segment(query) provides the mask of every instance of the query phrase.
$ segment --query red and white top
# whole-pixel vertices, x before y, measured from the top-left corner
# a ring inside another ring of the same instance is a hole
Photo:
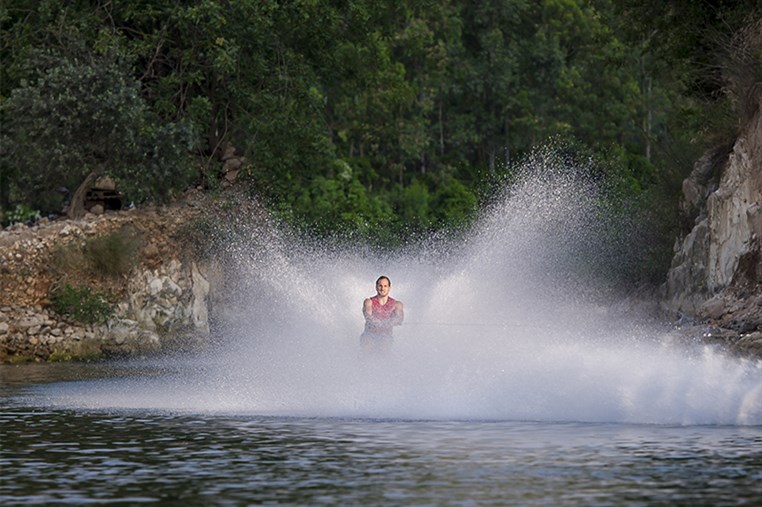
[[[396,301],[391,297],[387,297],[386,303],[382,305],[376,295],[370,298],[372,305],[372,318],[367,320],[365,324],[365,333],[377,335],[391,335],[393,332],[393,327],[396,321],[395,308]]]

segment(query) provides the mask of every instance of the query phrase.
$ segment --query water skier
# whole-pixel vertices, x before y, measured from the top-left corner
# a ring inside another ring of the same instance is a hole
[[[361,344],[366,350],[381,351],[389,351],[393,341],[393,327],[402,324],[404,317],[404,308],[403,303],[390,297],[391,283],[389,278],[381,275],[376,282],[376,295],[365,299],[363,303],[363,313],[365,320],[365,328],[360,338]]]

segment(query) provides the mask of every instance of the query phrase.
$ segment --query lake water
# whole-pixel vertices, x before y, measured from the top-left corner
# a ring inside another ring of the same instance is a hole
[[[130,363],[0,366],[3,381],[1,395],[0,505],[257,505],[264,504],[319,505],[759,505],[762,498],[762,426],[644,424],[580,422],[281,416],[220,410],[214,402],[191,410],[122,407],[135,378],[151,378],[160,385],[167,369],[158,363]],[[113,403],[99,397],[113,392]]]
[[[237,215],[214,256],[224,268],[225,290],[209,298],[214,320],[207,350],[192,356],[97,364],[1,365],[0,416],[0,505],[262,505],[645,505],[762,505],[762,361],[729,356],[624,299],[601,267],[626,263],[619,255],[629,247],[610,243],[623,235],[597,220],[605,216],[588,181],[571,175],[551,159],[538,161],[486,211],[470,233],[452,238],[430,237],[389,253],[303,240],[259,220]],[[362,300],[374,293],[374,282],[381,273],[392,278],[392,296],[405,303],[405,324],[396,330],[392,353],[377,357],[358,350]]]

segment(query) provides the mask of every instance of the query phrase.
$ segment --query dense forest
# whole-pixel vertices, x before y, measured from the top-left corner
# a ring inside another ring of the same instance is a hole
[[[623,0],[188,0],[16,0],[1,2],[0,159],[0,208],[4,224],[36,214],[57,213],[89,174],[110,174],[131,202],[164,201],[193,185],[214,191],[220,187],[224,152],[234,149],[245,160],[237,179],[279,218],[314,235],[340,234],[397,243],[402,236],[465,226],[496,188],[511,178],[511,168],[535,147],[551,142],[578,157],[596,161],[588,167],[606,186],[651,235],[638,240],[649,245],[633,277],[660,276],[674,239],[680,183],[702,151],[733,140],[741,114],[733,84],[738,69],[760,64],[759,47],[748,53],[743,33],[759,29],[759,1]]]

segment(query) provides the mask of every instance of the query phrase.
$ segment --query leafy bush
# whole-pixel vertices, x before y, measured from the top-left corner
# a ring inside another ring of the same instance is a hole
[[[473,218],[476,212],[478,204],[477,196],[458,180],[452,179],[443,184],[439,188],[434,196],[433,203],[431,207],[434,211],[433,215],[438,221],[449,226],[460,227],[467,225]]]
[[[105,294],[94,291],[85,286],[75,287],[67,284],[63,287],[54,291],[51,297],[51,304],[54,311],[59,314],[68,316],[77,321],[88,324],[92,324],[104,321],[112,313],[112,309]]]
[[[56,248],[52,253],[49,269],[54,279],[64,282],[68,280],[80,279],[86,276],[89,270],[88,262],[84,255],[82,245],[76,242],[73,242]]]
[[[4,359],[11,364],[20,364],[34,362],[36,361],[36,357],[32,355],[14,355]]]
[[[65,362],[73,360],[73,356],[67,352],[55,350],[55,351],[51,352],[47,359],[47,362]]]
[[[335,178],[328,178],[318,175],[302,192],[292,209],[297,217],[303,221],[299,225],[306,225],[321,235],[344,234],[358,234],[362,237],[370,237],[380,234],[389,229],[395,218],[390,205],[381,198],[369,194],[353,173],[342,174]]]
[[[27,206],[18,203],[13,210],[6,212],[2,215],[2,225],[12,225],[16,223],[23,223],[29,221],[38,221],[41,217],[39,210],[34,210]]]
[[[83,243],[71,243],[58,248],[53,252],[50,264],[50,269],[53,276],[61,284],[94,277],[106,282],[108,277],[113,282],[118,282],[118,277],[129,272],[136,262],[136,255],[140,245],[140,237],[131,229],[126,227],[107,235],[91,238]]]
[[[46,211],[58,212],[62,208],[65,191],[73,192],[91,172],[113,175],[132,200],[168,197],[172,189],[184,189],[192,177],[192,165],[187,161],[191,134],[184,124],[163,122],[149,109],[140,94],[140,84],[131,74],[129,66],[117,52],[98,54],[82,46],[82,42],[73,39],[69,51],[32,49],[29,53],[25,77],[0,106],[4,130],[0,136],[0,153],[4,162],[5,182],[12,194],[23,196],[33,206]]]
[[[130,229],[124,228],[116,232],[88,240],[84,249],[84,253],[90,267],[95,273],[115,277],[129,272],[134,263],[139,244],[137,236]]]
[[[425,230],[431,226],[431,206],[432,197],[426,185],[416,180],[406,187],[399,190],[396,196],[395,202],[399,219],[414,230]]]

